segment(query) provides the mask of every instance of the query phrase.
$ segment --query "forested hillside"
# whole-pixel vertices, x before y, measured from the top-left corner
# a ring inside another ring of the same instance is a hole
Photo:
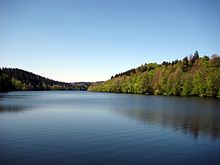
[[[111,77],[111,79],[101,83],[96,83],[92,85],[87,89],[90,91],[108,92],[125,93],[147,94],[164,95],[169,95],[192,96],[199,96],[206,97],[204,96],[216,97],[220,97],[220,57],[215,54],[210,57],[207,56],[199,57],[199,53],[196,51],[192,56],[186,57],[181,60],[178,60],[170,62],[163,62],[162,64],[152,63],[141,65],[140,67],[123,72]]]
[[[0,68],[0,91],[4,92],[8,91],[19,90],[87,90],[88,86],[92,84],[90,82],[86,82],[66,83],[52,80],[26,71],[20,69],[8,68]]]

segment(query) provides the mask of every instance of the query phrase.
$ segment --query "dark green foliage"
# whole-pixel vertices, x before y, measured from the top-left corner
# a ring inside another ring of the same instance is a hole
[[[15,90],[87,90],[88,86],[92,85],[91,84],[90,82],[84,82],[68,83],[56,81],[37,75],[20,69],[7,68],[4,68],[0,69],[0,92],[3,92]]]
[[[198,51],[196,51],[190,60],[191,67],[193,64],[194,64],[197,59],[199,59],[199,55]]]
[[[125,75],[129,76],[133,73],[135,73],[135,69],[132,69],[125,72],[121,73],[115,75],[114,77],[117,77]],[[112,78],[113,78],[113,77],[112,76]]]
[[[5,92],[9,91],[14,90],[14,88],[10,79],[7,75],[3,73],[1,69],[0,70],[0,91]]]
[[[188,57],[184,57],[186,58],[183,58],[182,63],[182,67],[181,68],[183,72],[187,72],[189,68],[189,64]]]
[[[196,51],[192,56],[186,57],[182,60],[177,60],[170,62],[164,62],[160,65],[153,63],[141,65],[140,67],[115,75],[111,79],[104,82],[96,83],[91,85],[88,89],[90,91],[113,92],[122,93],[153,94],[158,95],[178,95],[183,96],[220,97],[220,57],[216,54],[211,57],[205,56],[201,58],[199,57],[199,53]]]

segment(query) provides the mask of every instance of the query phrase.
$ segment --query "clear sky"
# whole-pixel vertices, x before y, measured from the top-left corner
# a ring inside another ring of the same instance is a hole
[[[193,53],[197,50],[203,55],[211,55],[215,53],[220,53],[220,0],[56,0],[0,0],[0,67],[11,67],[20,68],[26,70],[57,80],[69,82],[80,81],[96,81],[109,79],[112,75],[138,66],[143,63],[169,61],[182,58]]]

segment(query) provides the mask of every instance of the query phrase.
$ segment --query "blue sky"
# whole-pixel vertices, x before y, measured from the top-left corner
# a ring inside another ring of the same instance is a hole
[[[78,81],[93,81],[106,80],[115,74],[138,66],[144,63],[155,62],[169,61],[177,59],[181,59],[197,50],[203,55],[211,55],[215,53],[220,53],[220,0],[61,0],[0,0],[0,67],[14,67],[23,69],[57,80],[69,82]]]

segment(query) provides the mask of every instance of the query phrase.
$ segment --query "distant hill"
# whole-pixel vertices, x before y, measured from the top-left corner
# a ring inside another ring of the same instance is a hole
[[[0,91],[5,92],[5,91],[22,90],[87,90],[87,89],[91,84],[91,82],[82,82],[68,83],[56,81],[35,74],[27,71],[15,68],[0,68]]]
[[[215,54],[210,58],[207,56],[199,57],[199,53],[197,51],[189,57],[186,57],[181,60],[177,60],[170,62],[163,62],[162,64],[152,63],[142,65],[137,68],[131,69],[122,73],[117,74],[110,79],[104,82],[92,84],[88,89],[90,91],[108,92],[123,93],[127,93],[163,95],[197,96],[201,96],[220,97],[220,57]]]

